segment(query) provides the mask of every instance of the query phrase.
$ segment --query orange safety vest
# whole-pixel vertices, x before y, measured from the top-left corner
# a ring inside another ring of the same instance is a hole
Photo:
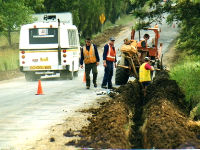
[[[140,66],[139,71],[139,82],[151,81],[151,77],[150,70],[146,70],[145,67],[145,65],[148,63],[144,63]]]
[[[114,49],[114,48],[111,47],[110,44],[108,44],[109,48],[107,54],[106,60],[109,61],[115,62],[115,59],[116,53]]]
[[[137,43],[137,47],[142,47],[142,42],[146,40],[142,40]],[[146,43],[146,47],[145,48],[147,48],[147,46],[148,46],[146,42],[144,43]]]
[[[86,64],[95,63],[96,61],[96,59],[94,47],[92,43],[90,46],[89,52],[86,48],[86,47],[85,45],[83,51],[84,59],[84,63]]]

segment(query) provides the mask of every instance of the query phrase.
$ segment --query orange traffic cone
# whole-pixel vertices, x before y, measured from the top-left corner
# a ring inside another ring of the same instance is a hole
[[[37,95],[43,95],[43,92],[41,84],[41,80],[38,80],[38,88],[36,96]]]
[[[86,80],[86,73],[84,72],[83,81],[85,84]]]

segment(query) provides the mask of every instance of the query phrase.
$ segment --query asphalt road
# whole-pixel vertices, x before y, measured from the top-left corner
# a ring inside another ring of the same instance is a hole
[[[29,140],[36,138],[40,132],[47,133],[49,127],[61,121],[68,116],[72,115],[77,109],[83,108],[91,104],[91,103],[95,103],[95,98],[101,97],[95,93],[101,90],[100,86],[102,81],[104,70],[101,60],[101,63],[98,68],[98,88],[91,87],[90,91],[85,88],[85,84],[82,80],[84,71],[80,69],[79,73],[79,77],[73,80],[41,80],[44,95],[35,95],[37,92],[38,82],[26,82],[24,77],[22,77],[6,81],[1,81],[0,84],[0,149],[17,149],[16,145],[20,143],[24,143]],[[170,44],[177,34],[177,29],[166,25],[160,26],[162,30],[161,35],[159,42],[163,42],[163,54],[167,51]],[[130,32],[131,26],[123,31],[116,37],[115,45],[118,50],[123,43],[123,39],[130,38]],[[98,48],[102,61],[102,56],[103,45]],[[114,82],[114,76],[113,78],[113,84]]]

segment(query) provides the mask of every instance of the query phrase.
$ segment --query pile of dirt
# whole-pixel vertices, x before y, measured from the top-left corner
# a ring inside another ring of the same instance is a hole
[[[70,142],[65,144],[69,146],[72,142],[76,147],[89,148],[113,148],[128,149],[133,148],[135,144],[132,137],[139,135],[134,135],[135,132],[131,130],[135,125],[132,121],[135,114],[135,108],[134,104],[139,103],[140,101],[140,93],[141,91],[138,82],[129,82],[129,83],[117,89],[110,93],[111,98],[106,102],[102,102],[100,108],[88,110],[94,114],[90,117],[88,119],[90,122],[89,126],[84,127],[81,131],[79,136],[83,138],[80,139],[82,140]]]
[[[185,96],[179,87],[176,81],[175,80],[171,80],[167,71],[161,71],[159,72],[158,72],[152,83],[152,84],[149,85],[147,89],[147,95],[145,98],[146,102],[152,101],[150,100],[153,99],[167,99],[170,101],[171,101],[181,109],[188,112],[187,109],[187,105],[185,101],[183,100]]]
[[[187,114],[185,111],[186,105],[183,100],[184,96],[177,84],[174,80],[170,80],[168,73],[162,70],[156,77],[151,85],[147,88],[147,96],[144,98],[142,92],[140,85],[137,81],[126,83],[128,84],[122,86],[115,90],[115,93],[111,94],[112,98],[107,102],[102,103],[100,108],[94,110],[92,108],[93,116],[89,118],[90,122],[89,126],[85,127],[81,130],[81,140],[77,141],[75,146],[87,148],[119,148],[123,149],[132,148],[183,148],[189,144],[196,148],[200,148],[198,143],[200,143],[199,137],[200,133],[200,123],[190,120]],[[146,103],[145,106],[141,99],[144,99]]]
[[[128,138],[130,133],[128,130],[124,129],[129,126],[129,121],[130,123],[131,119],[129,116],[131,116],[131,113],[125,103],[118,101],[113,100],[108,102],[101,106],[101,108],[97,110],[97,114],[88,119],[91,121],[91,122],[88,127],[83,128],[81,131],[83,137],[79,142],[77,146],[89,148],[87,147],[98,148],[122,148],[126,149],[131,147],[130,146],[129,139]]]
[[[143,144],[144,148],[149,149],[147,148],[152,148],[165,149],[163,148],[172,149],[177,148],[182,144],[186,143],[187,142],[191,142],[191,144],[195,144],[196,148],[200,148],[198,144],[200,140],[197,139],[197,135],[200,134],[200,126],[197,125],[199,124],[189,120],[187,116],[178,109],[173,103],[166,99],[154,99],[149,106],[145,112],[144,110],[145,118],[146,118],[142,128],[143,140]],[[194,125],[197,130],[196,131],[192,130],[189,122],[193,122],[193,127]]]
[[[143,112],[144,123],[142,127],[143,143],[144,148],[164,148],[171,149],[180,147],[186,143],[190,143],[194,148],[200,148],[198,136],[200,135],[200,126],[199,122],[195,122],[189,119],[186,111],[185,113],[186,105],[183,99],[184,95],[179,88],[177,84],[174,80],[170,80],[167,72],[160,72],[160,74],[157,74],[156,78],[153,83],[149,86],[147,90],[146,105]]]
[[[118,100],[122,101],[128,105],[132,108],[133,108],[137,105],[141,105],[142,103],[141,99],[143,98],[141,87],[138,81],[133,81],[135,82],[131,81],[133,82],[129,82],[126,84],[121,86],[114,91],[118,93],[115,97],[115,99],[120,99]]]

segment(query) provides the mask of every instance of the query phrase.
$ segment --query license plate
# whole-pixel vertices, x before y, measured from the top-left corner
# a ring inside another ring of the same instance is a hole
[[[51,66],[30,66],[30,70],[34,70],[43,69],[51,69]]]

